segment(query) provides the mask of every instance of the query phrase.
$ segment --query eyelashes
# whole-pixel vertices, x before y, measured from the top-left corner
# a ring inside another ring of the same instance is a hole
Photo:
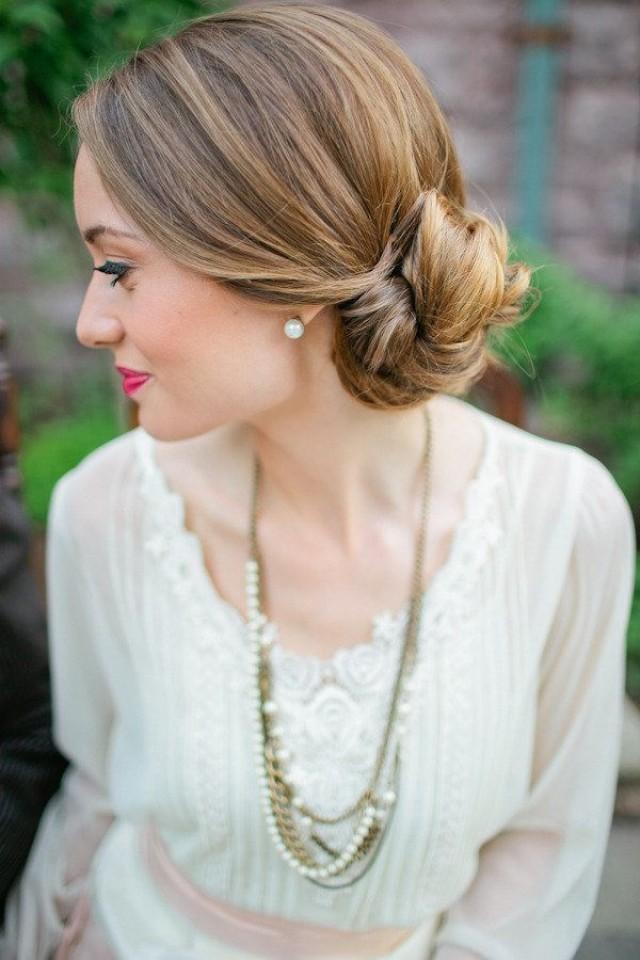
[[[131,269],[127,264],[108,260],[105,263],[93,269],[101,272],[105,274],[115,274],[114,278],[109,285],[112,287]]]

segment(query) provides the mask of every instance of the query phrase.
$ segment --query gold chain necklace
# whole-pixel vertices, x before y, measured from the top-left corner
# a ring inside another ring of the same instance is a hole
[[[396,799],[394,787],[398,779],[399,756],[397,739],[390,784],[381,785],[381,774],[385,767],[394,724],[398,739],[404,731],[406,716],[410,708],[409,700],[401,697],[401,691],[408,695],[413,688],[412,673],[416,656],[416,645],[421,610],[422,576],[431,481],[431,459],[432,431],[431,414],[427,405],[424,412],[427,427],[424,460],[425,479],[407,628],[383,735],[370,780],[358,800],[338,817],[330,818],[319,816],[296,793],[284,767],[290,755],[282,743],[282,730],[276,723],[278,708],[271,695],[271,671],[269,650],[273,638],[263,630],[267,622],[261,606],[261,569],[256,531],[257,507],[260,467],[259,459],[254,456],[254,480],[251,504],[250,529],[250,556],[245,565],[245,583],[252,657],[251,672],[254,688],[252,698],[256,762],[263,806],[270,835],[284,860],[302,875],[318,885],[334,889],[338,884],[322,882],[346,873],[353,864],[378,848]],[[313,824],[336,824],[357,814],[360,821],[343,851],[335,851],[313,831]],[[329,858],[319,862],[309,849],[295,821],[296,812],[309,833],[309,838]],[[365,868],[350,881],[338,886],[346,886],[363,876],[374,861],[371,856]]]

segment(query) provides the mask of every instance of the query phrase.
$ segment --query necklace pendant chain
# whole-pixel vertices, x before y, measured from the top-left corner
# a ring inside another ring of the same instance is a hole
[[[315,884],[333,889],[353,884],[372,866],[395,807],[397,785],[399,778],[399,742],[409,705],[400,695],[411,688],[411,675],[415,666],[421,609],[422,579],[431,483],[432,417],[427,403],[425,408],[426,438],[423,462],[424,482],[420,523],[417,540],[412,591],[404,639],[382,738],[377,752],[372,775],[362,794],[346,811],[335,817],[324,817],[313,811],[295,792],[284,768],[288,753],[280,744],[280,738],[275,732],[278,707],[272,697],[270,652],[271,638],[264,629],[268,622],[261,606],[261,564],[256,534],[260,462],[255,456],[250,522],[250,556],[245,565],[245,584],[252,658],[254,750],[262,802],[268,829],[277,849],[287,863]],[[339,824],[357,815],[357,825],[344,849],[338,852],[317,833],[316,826]],[[384,788],[381,784],[382,774],[388,761],[394,725],[397,733],[390,780]],[[311,841],[329,860],[317,860],[296,824],[295,813],[299,816]],[[348,873],[353,864],[371,855],[363,870],[343,884],[331,880]]]

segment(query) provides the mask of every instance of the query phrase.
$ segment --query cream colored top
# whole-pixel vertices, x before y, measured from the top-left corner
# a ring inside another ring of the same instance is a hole
[[[397,807],[374,864],[363,879],[345,891],[321,891],[284,862],[272,843],[261,808],[252,748],[247,628],[241,613],[221,598],[206,570],[199,540],[184,526],[185,503],[169,486],[154,456],[154,440],[140,426],[97,449],[56,483],[48,523],[47,571],[56,740],[73,764],[62,792],[50,801],[27,868],[9,902],[4,957],[44,960],[61,934],[60,903],[69,903],[82,887],[80,844],[69,841],[64,821],[77,774],[91,778],[96,793],[85,809],[84,840],[100,843],[88,873],[92,906],[118,958],[227,959],[234,954],[166,908],[139,859],[136,833],[147,817],[153,816],[176,864],[202,890],[253,911],[355,932],[382,925],[425,927],[442,914],[445,920],[433,939],[388,955],[405,959],[570,960],[593,912],[611,820],[621,737],[626,632],[633,586],[636,547],[630,507],[607,467],[578,447],[538,437],[479,410],[486,444],[447,557],[423,595],[415,684],[401,749]],[[407,607],[376,616],[369,641],[324,660],[286,652],[274,632],[275,693],[299,791],[317,808],[337,812],[359,794],[371,769],[407,616]]]

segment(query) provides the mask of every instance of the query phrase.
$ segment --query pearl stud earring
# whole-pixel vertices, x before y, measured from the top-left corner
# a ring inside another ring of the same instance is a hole
[[[287,337],[294,339],[300,338],[304,334],[305,330],[304,324],[298,317],[294,317],[287,320],[284,325],[284,332]]]

